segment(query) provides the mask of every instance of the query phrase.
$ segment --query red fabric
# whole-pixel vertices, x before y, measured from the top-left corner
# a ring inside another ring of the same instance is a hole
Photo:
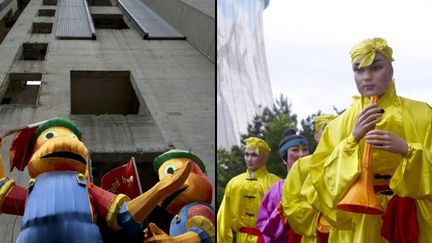
[[[189,219],[197,215],[202,216],[204,216],[210,220],[211,222],[215,223],[215,216],[214,211],[207,206],[202,204],[198,204],[190,207],[189,206],[188,213],[188,219]]]
[[[89,193],[89,197],[92,205],[97,214],[105,219],[108,212],[108,209],[112,201],[116,196],[116,195],[97,186],[90,182],[87,182],[87,185]]]
[[[10,171],[12,171],[14,167],[21,171],[26,167],[30,159],[32,152],[33,148],[29,148],[30,139],[37,129],[39,127],[35,126],[37,127],[27,128],[19,131],[15,136],[10,147]]]
[[[290,228],[288,235],[288,241],[286,242],[291,243],[300,243],[302,238],[302,235],[300,235],[294,232],[292,228]]]
[[[3,213],[22,216],[24,213],[25,203],[27,199],[27,189],[24,188],[16,185],[14,185],[9,193],[7,194],[0,211]]]
[[[416,203],[414,199],[407,197],[401,197],[394,195],[387,205],[387,209],[383,216],[383,224],[381,230],[381,235],[391,243],[418,243],[419,227],[417,219],[416,207]]]
[[[138,183],[139,183],[139,177],[136,175],[133,163],[134,163],[132,158],[129,162],[124,165],[118,167],[106,173],[101,179],[101,188],[102,188],[115,194],[119,194],[121,193],[126,195],[132,199],[140,195],[140,191]]]
[[[240,232],[245,233],[252,235],[258,236],[257,237],[257,243],[264,243],[263,235],[262,234],[258,229],[250,227],[243,227],[239,229]]]
[[[329,233],[327,233],[321,232],[317,230],[317,242],[320,243],[327,243],[328,241]]]
[[[384,191],[389,191],[391,190],[389,186],[390,185],[374,185],[373,188],[374,188],[374,192],[376,193]]]

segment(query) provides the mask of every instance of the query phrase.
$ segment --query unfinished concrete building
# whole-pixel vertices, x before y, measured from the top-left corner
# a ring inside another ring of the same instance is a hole
[[[138,166],[143,190],[150,188],[158,179],[152,168],[152,161],[158,155],[173,148],[190,150],[201,158],[206,165],[209,178],[215,186],[215,0],[26,0],[0,0],[0,132],[19,126],[55,117],[69,118],[79,126],[83,135],[83,141],[89,149],[92,167],[92,180],[97,184],[105,172],[128,161],[131,156],[135,156]],[[0,218],[0,242],[14,242],[19,232],[21,221],[19,217],[2,214]],[[17,184],[25,187],[29,179],[27,172],[14,171],[8,174]],[[161,210],[151,217],[167,231],[169,215],[165,215]],[[9,171],[8,151],[12,137],[8,137],[6,145],[1,149],[5,170]],[[118,242],[120,233],[107,231],[102,234],[105,242]],[[143,242],[139,238],[121,242]]]

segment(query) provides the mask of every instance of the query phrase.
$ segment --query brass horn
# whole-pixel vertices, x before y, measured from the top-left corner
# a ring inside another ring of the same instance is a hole
[[[362,160],[361,172],[357,179],[341,201],[337,205],[338,208],[342,210],[358,213],[377,215],[383,214],[384,212],[380,206],[378,201],[376,197],[373,185],[373,178],[371,166],[372,153],[371,152],[372,149],[370,144],[365,143]],[[371,96],[371,102],[376,105],[377,102],[377,96]]]

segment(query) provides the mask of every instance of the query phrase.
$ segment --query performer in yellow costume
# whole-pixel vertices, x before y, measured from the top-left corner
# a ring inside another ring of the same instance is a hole
[[[311,155],[297,159],[299,160],[292,166],[283,186],[282,207],[283,205],[284,214],[287,218],[289,224],[294,231],[296,233],[301,235],[301,239],[295,240],[302,243],[311,242],[327,242],[328,234],[329,229],[320,229],[322,232],[317,231],[318,221],[321,214],[319,210],[317,209],[319,206],[318,202],[308,202],[307,198],[315,196],[313,200],[318,201],[315,190],[310,182],[309,173],[309,167]],[[317,142],[319,142],[322,133],[327,124],[337,116],[327,114],[318,116],[315,121],[315,133],[314,137]],[[308,197],[301,195],[301,190],[307,190]]]
[[[347,110],[328,125],[323,134],[320,142],[310,161],[310,176],[322,203],[327,207],[336,209],[338,203],[348,191],[361,172],[361,157],[366,142],[372,146],[372,159],[371,166],[375,194],[381,207],[385,212],[384,216],[351,213],[354,229],[353,242],[432,242],[432,182],[431,178],[432,174],[432,110],[428,104],[398,96],[395,89],[395,83],[393,79],[392,50],[383,38],[374,38],[365,40],[354,46],[350,52],[356,85],[361,96],[353,98],[352,104]],[[379,96],[377,104],[370,104],[371,96]]]
[[[233,230],[236,235],[236,242],[248,242],[253,243],[262,241],[262,235],[256,228],[256,218],[264,193],[275,183],[281,179],[277,176],[267,171],[266,164],[270,149],[268,145],[264,140],[255,137],[251,137],[244,140],[246,144],[245,155],[244,157],[247,170],[246,172],[236,176],[229,181],[225,189],[224,197],[219,208],[217,216],[217,241],[227,243],[233,242]]]

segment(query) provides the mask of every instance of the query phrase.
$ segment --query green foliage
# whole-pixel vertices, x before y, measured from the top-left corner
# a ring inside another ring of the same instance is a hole
[[[237,146],[233,146],[230,152],[224,149],[218,149],[217,152],[217,203],[217,207],[219,206],[223,198],[224,192],[226,185],[231,178],[245,171],[245,167],[243,159],[243,151]]]
[[[275,174],[282,178],[285,178],[287,174],[286,165],[283,163],[278,151],[279,151],[279,143],[283,137],[283,132],[285,129],[290,127],[293,128],[295,127],[295,121],[290,117],[286,114],[279,114],[274,117],[273,120],[269,121],[266,128],[264,132],[265,139],[271,149],[270,154],[268,158],[267,167],[270,172]]]
[[[299,133],[302,135],[307,139],[309,146],[308,145],[309,149],[311,155],[312,154],[316,148],[317,144],[316,140],[315,142],[314,133],[315,135],[314,126],[315,118],[321,114],[321,112],[319,111],[315,114],[309,115],[306,119],[302,119],[301,123],[302,129],[303,130]]]

